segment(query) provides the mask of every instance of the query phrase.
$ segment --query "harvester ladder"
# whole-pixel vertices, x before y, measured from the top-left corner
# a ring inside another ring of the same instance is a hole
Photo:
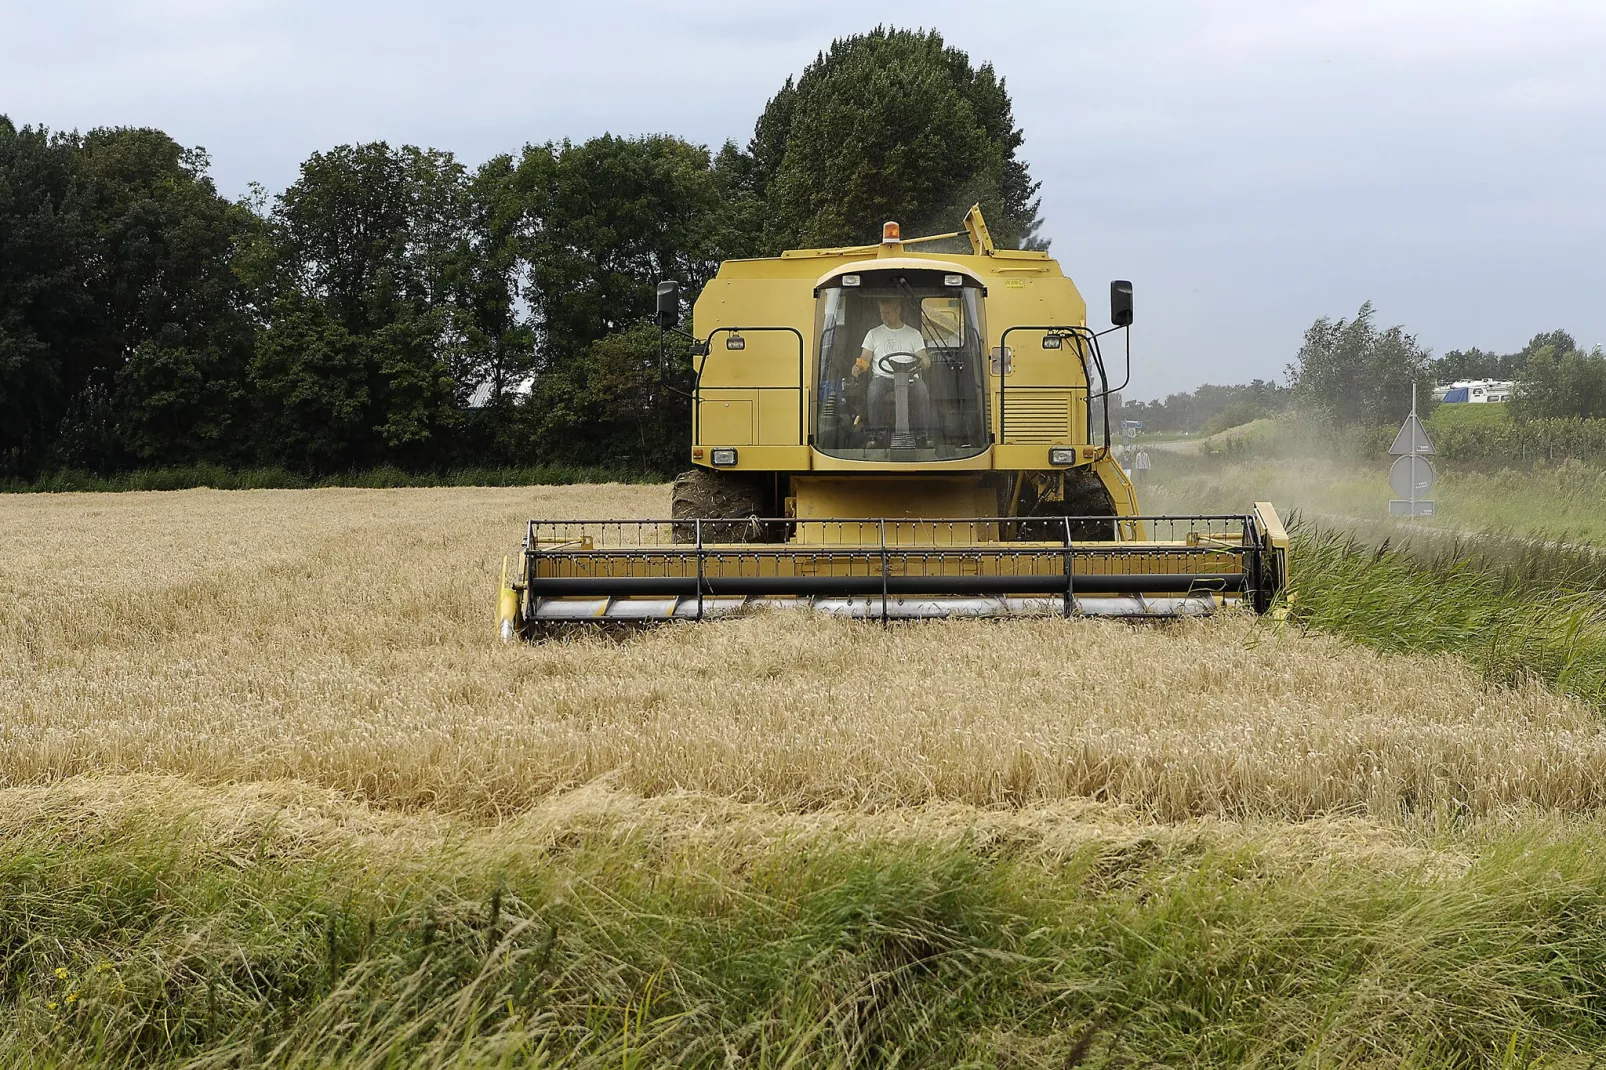
[[[1065,542],[1064,566],[1066,581],[1063,606],[1063,616],[1067,619],[1074,615],[1075,609],[1074,584],[1074,549],[1071,531],[1071,521],[1068,516],[1064,518]]]
[[[702,532],[702,521],[699,517],[695,522],[694,528],[697,569],[697,601],[696,620],[701,621],[704,616],[705,569],[705,561],[706,553],[704,548]]]
[[[886,539],[886,519],[881,517],[878,522],[880,542],[881,578],[882,586],[881,620],[884,625],[889,621],[889,611],[888,600],[889,594],[888,583],[889,561]]]

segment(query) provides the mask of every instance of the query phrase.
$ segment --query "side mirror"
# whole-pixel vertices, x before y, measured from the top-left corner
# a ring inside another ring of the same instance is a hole
[[[671,329],[677,327],[680,321],[680,290],[679,283],[673,280],[660,282],[656,289],[656,310],[654,318],[656,325],[663,329]]]
[[[1110,293],[1111,321],[1114,326],[1130,326],[1133,321],[1133,293],[1131,281],[1117,280],[1110,283]]]

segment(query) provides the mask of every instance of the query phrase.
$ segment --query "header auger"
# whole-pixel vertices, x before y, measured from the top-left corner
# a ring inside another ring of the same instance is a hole
[[[1285,585],[1288,536],[1267,502],[1246,515],[1144,516],[1132,486],[1111,452],[1108,400],[1126,382],[1110,383],[1097,333],[1088,328],[1083,297],[1045,252],[995,249],[978,208],[971,208],[961,232],[904,241],[890,222],[879,245],[785,252],[780,257],[725,262],[697,301],[690,470],[675,482],[670,517],[661,520],[531,521],[513,578],[505,580],[499,610],[504,638],[526,633],[541,622],[708,619],[759,605],[782,605],[875,619],[1046,614],[1158,617],[1205,614],[1239,602],[1265,613]],[[1132,286],[1111,283],[1111,331],[1132,323]],[[679,328],[679,286],[659,285],[658,324],[665,331]],[[909,255],[906,246],[966,236],[971,252]]]

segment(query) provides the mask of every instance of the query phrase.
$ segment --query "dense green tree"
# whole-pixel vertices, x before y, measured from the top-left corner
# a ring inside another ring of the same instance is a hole
[[[1295,362],[1286,368],[1295,401],[1326,414],[1342,424],[1379,426],[1398,422],[1410,409],[1412,386],[1418,385],[1418,410],[1424,413],[1432,406],[1428,368],[1430,354],[1400,325],[1379,331],[1375,326],[1373,305],[1364,303],[1353,320],[1320,318],[1308,329]]]
[[[203,149],[186,149],[158,130],[129,129],[92,131],[82,142],[80,177],[95,208],[105,258],[99,281],[110,321],[103,366],[113,371],[113,400],[119,441],[137,460],[149,463],[185,463],[201,459],[238,460],[232,431],[240,413],[244,372],[254,340],[254,328],[245,311],[246,293],[230,262],[235,245],[258,222],[247,212],[218,195],[208,175],[209,161]]]
[[[752,172],[749,185],[763,199],[768,223],[763,242],[769,252],[792,246],[855,244],[878,240],[882,221],[895,218],[913,231],[953,229],[970,203],[981,203],[996,241],[1005,246],[1038,247],[1038,186],[1017,154],[1024,137],[1014,123],[1009,95],[989,63],[974,68],[965,52],[945,45],[939,33],[879,27],[872,32],[836,40],[795,81],[789,77],[761,114],[748,149]]]
[[[74,399],[88,384],[94,369],[89,347],[79,341],[101,330],[102,313],[87,282],[95,256],[93,223],[76,180],[76,139],[32,127],[19,128],[0,115],[0,472],[31,472],[50,449]]]
[[[285,267],[298,291],[326,302],[346,329],[361,335],[393,321],[401,307],[425,308],[448,303],[450,277],[464,240],[467,177],[465,169],[448,153],[376,142],[315,153],[302,165],[299,178],[281,196],[275,209]]]
[[[1524,358],[1519,354],[1500,354],[1474,347],[1466,350],[1452,350],[1430,362],[1430,375],[1436,384],[1446,384],[1458,381],[1477,379],[1490,379],[1505,380],[1513,378]]]
[[[1549,350],[1554,356],[1576,352],[1579,348],[1573,336],[1567,330],[1558,329],[1534,335],[1519,354],[1524,361],[1543,350]]]
[[[1515,381],[1515,390],[1511,403],[1512,415],[1519,420],[1554,418],[1591,418],[1606,417],[1606,358],[1599,350],[1586,354],[1578,351],[1575,346],[1562,351],[1553,344],[1542,344],[1529,354]],[[1553,332],[1535,338],[1571,343],[1571,336],[1564,332]]]
[[[521,250],[521,228],[525,208],[517,190],[515,165],[511,157],[503,154],[485,163],[476,173],[467,191],[466,245],[452,282],[461,315],[457,324],[462,334],[460,350],[464,368],[475,382],[485,384],[487,398],[493,402],[501,400],[527,376],[533,365],[534,332],[520,310],[526,272]]]
[[[666,368],[659,368],[659,331],[648,323],[642,323],[594,341],[584,353],[545,372],[538,381],[531,405],[535,441],[541,457],[583,464],[609,463],[667,475],[683,468],[689,434],[689,401],[674,385],[689,378],[689,348],[674,338],[667,347]]]
[[[218,345],[193,340],[179,324],[168,324],[135,348],[117,374],[114,408],[119,446],[144,463],[181,464],[204,460],[227,463],[248,462],[250,457],[243,412],[246,398],[243,374],[250,361],[250,349],[226,341]]]
[[[458,336],[453,362],[458,377],[475,385],[459,436],[461,450],[484,463],[520,463],[533,458],[526,430],[518,419],[518,405],[535,363],[535,332],[524,304],[529,269],[522,257],[524,206],[515,181],[516,167],[512,157],[504,154],[489,160],[475,172],[467,191],[466,245],[453,276]]]
[[[514,178],[524,203],[523,255],[528,267],[528,298],[534,310],[544,368],[580,355],[599,339],[648,319],[654,309],[656,282],[676,278],[694,292],[712,275],[725,253],[720,240],[729,237],[727,224],[720,218],[722,185],[705,148],[663,135],[634,139],[603,135],[580,144],[565,142],[526,147]]]
[[[361,337],[353,334],[320,301],[290,293],[275,302],[271,326],[262,333],[250,368],[258,457],[303,470],[325,471],[377,462],[381,456],[373,429],[373,360]]]
[[[387,462],[426,468],[446,459],[485,360],[468,305],[475,276],[468,175],[451,154],[379,142],[315,153],[273,208],[266,334],[251,368],[251,390],[261,413],[262,449],[284,464],[316,469]]]
[[[1574,351],[1577,347],[1572,335],[1563,329],[1538,333],[1520,350],[1514,353],[1500,354],[1474,347],[1468,350],[1453,350],[1430,362],[1431,375],[1437,384],[1446,384],[1458,381],[1481,379],[1513,380],[1518,377],[1533,355],[1543,350],[1549,350],[1552,354],[1561,355]]]
[[[20,471],[51,463],[115,464],[123,457],[163,464],[194,459],[222,444],[237,409],[239,372],[250,352],[252,331],[230,255],[250,217],[218,195],[208,177],[205,151],[185,149],[159,130],[103,128],[84,135],[53,135],[0,121],[0,412],[5,412],[0,448],[9,468]]]

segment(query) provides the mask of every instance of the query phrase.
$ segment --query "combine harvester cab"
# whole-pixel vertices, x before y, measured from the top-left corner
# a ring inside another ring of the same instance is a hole
[[[1167,617],[1207,614],[1238,603],[1266,613],[1285,585],[1288,538],[1271,504],[1242,515],[1154,516],[1140,513],[1133,486],[1111,452],[1109,400],[1126,382],[1111,383],[1084,300],[1046,253],[996,249],[976,207],[960,232],[904,241],[890,222],[878,246],[786,252],[775,258],[725,262],[695,303],[691,470],[677,480],[668,519],[530,520],[518,565],[503,585],[498,612],[504,638],[528,634],[542,623],[709,619],[771,604],[881,620],[953,616],[1088,615]],[[1111,331],[1132,324],[1131,285],[1111,283]],[[659,284],[658,325],[677,331],[680,312],[678,285]],[[967,239],[970,251],[909,254],[907,246]]]

